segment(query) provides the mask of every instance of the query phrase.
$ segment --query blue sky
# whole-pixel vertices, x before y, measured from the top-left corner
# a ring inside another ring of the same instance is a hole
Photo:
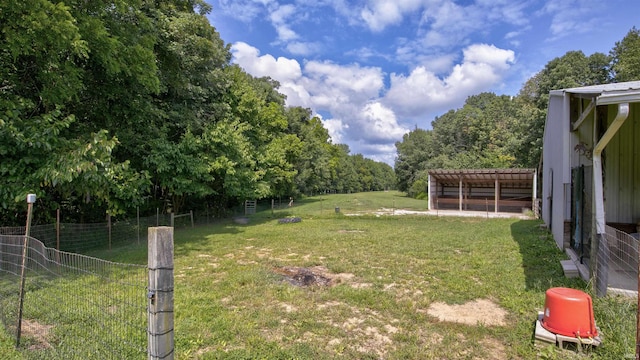
[[[430,129],[432,120],[449,110],[461,107],[468,96],[488,91],[498,94],[516,95],[526,80],[538,72],[551,60],[573,50],[581,50],[587,55],[597,52],[608,54],[612,47],[625,36],[633,26],[640,27],[640,0],[634,0],[355,0],[207,0],[214,8],[208,18],[224,41],[232,45],[233,61],[255,76],[269,76],[281,83],[279,91],[287,96],[287,105],[309,108],[322,119],[334,142],[349,145],[352,154],[360,153],[367,157],[393,165],[396,141],[413,128]]]

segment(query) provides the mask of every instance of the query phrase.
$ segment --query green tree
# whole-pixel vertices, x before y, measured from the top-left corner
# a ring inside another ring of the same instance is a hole
[[[418,173],[426,168],[426,163],[436,155],[432,150],[432,142],[433,132],[417,128],[403,135],[403,140],[395,144],[397,151],[397,156],[394,167],[398,190],[403,191],[407,191],[418,177]]]
[[[85,25],[73,16],[75,8],[63,4],[42,0],[5,1],[0,6],[0,153],[1,158],[0,173],[4,184],[0,193],[0,205],[3,209],[4,221],[12,222],[16,219],[14,215],[20,208],[27,193],[34,192],[47,204],[59,202],[61,198],[69,197],[101,202],[113,213],[121,212],[129,200],[136,198],[145,180],[144,175],[130,171],[128,163],[114,161],[111,155],[119,141],[105,129],[96,127],[82,129],[86,118],[74,112],[74,105],[83,100],[88,87],[85,70],[93,55],[92,43],[84,35]]]
[[[611,60],[611,70],[614,76],[615,82],[619,82],[640,80],[640,31],[634,26],[621,41],[615,43],[615,45],[610,52]]]

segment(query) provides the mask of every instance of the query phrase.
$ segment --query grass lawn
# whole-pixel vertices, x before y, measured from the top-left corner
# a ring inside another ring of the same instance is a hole
[[[293,207],[275,211],[267,210],[251,216],[247,225],[228,221],[209,226],[176,231],[175,244],[175,325],[176,359],[442,359],[560,359],[571,358],[622,359],[635,353],[635,300],[616,298],[594,299],[595,316],[603,336],[603,345],[580,356],[570,351],[559,352],[554,346],[532,345],[533,322],[544,304],[544,293],[549,287],[564,286],[589,291],[589,286],[580,280],[564,278],[559,260],[566,258],[535,220],[436,217],[432,216],[378,216],[365,213],[381,208],[426,210],[426,202],[407,198],[396,192],[373,193],[314,197],[296,201]],[[101,257],[120,262],[146,263],[146,249],[132,246],[102,253]],[[9,349],[11,342],[0,330],[0,357],[7,358],[17,355]],[[300,216],[301,222],[280,224],[278,218]],[[357,212],[362,216],[345,216]]]

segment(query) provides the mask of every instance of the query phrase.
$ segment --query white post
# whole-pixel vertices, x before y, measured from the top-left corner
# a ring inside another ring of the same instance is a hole
[[[150,227],[148,231],[148,267],[149,271],[148,296],[148,360],[172,360],[174,356],[174,267],[173,257],[174,248],[172,227]]]
[[[533,179],[532,199],[532,210],[537,218],[539,218],[537,208],[537,170],[534,170]]]
[[[26,273],[26,263],[28,251],[29,238],[30,234],[30,228],[32,219],[33,205],[36,200],[36,194],[28,194],[27,199],[28,206],[27,215],[27,220],[26,224],[22,258],[21,279],[21,283],[19,291],[19,307],[17,327],[16,342],[16,348],[18,348],[20,343],[22,317],[23,313],[24,293]]]

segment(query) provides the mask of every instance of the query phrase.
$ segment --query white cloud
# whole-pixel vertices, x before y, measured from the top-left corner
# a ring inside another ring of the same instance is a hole
[[[321,48],[322,48],[321,44],[314,42],[303,42],[295,41],[287,44],[286,48],[292,55],[308,56],[312,54],[320,52]]]
[[[558,1],[548,0],[540,13],[544,16],[551,16],[551,20],[550,31],[552,35],[552,40],[573,34],[578,34],[587,32],[597,25],[597,17],[592,15],[598,14],[603,5],[601,1],[585,0],[576,0]]]
[[[273,26],[276,30],[279,40],[285,42],[298,39],[299,37],[297,33],[293,31],[288,23],[289,18],[296,14],[296,9],[294,5],[288,4],[286,5],[278,6],[271,12],[269,17]]]
[[[324,126],[327,130],[334,144],[344,143],[344,137],[345,131],[349,130],[349,125],[344,123],[341,119],[330,119],[322,120]]]
[[[252,21],[258,17],[263,15],[266,7],[274,3],[275,0],[218,0],[218,4],[222,12],[226,15],[247,23]]]
[[[493,69],[502,70],[506,70],[514,60],[514,53],[510,50],[499,49],[493,45],[481,44],[474,44],[463,50],[464,58],[465,62],[476,63],[480,63],[490,65]]]
[[[294,59],[290,59],[282,57],[275,58],[270,54],[260,56],[258,49],[242,42],[238,42],[233,45],[231,50],[234,58],[234,62],[238,64],[251,74],[259,77],[268,76],[281,82],[286,82],[293,81],[301,77],[302,71],[299,63]]]
[[[322,120],[335,143],[348,143],[354,153],[366,151],[367,155],[377,154],[390,162],[389,154],[383,155],[382,151],[396,142],[409,130],[399,119],[423,118],[461,105],[467,97],[499,84],[515,60],[513,51],[498,48],[494,45],[474,44],[464,49],[462,62],[453,66],[444,78],[424,66],[418,66],[408,75],[390,74],[390,86],[385,95],[384,73],[378,67],[365,67],[355,64],[342,65],[327,61],[308,61],[302,66],[295,60],[282,57],[276,58],[270,55],[261,55],[257,49],[245,43],[235,43],[232,48],[235,61],[253,76],[269,76],[281,83],[280,92],[286,95],[288,105],[310,108],[316,113],[329,113],[331,118]],[[451,55],[433,59],[433,63],[441,62],[441,69],[452,60]]]
[[[350,65],[341,65],[326,61],[319,62],[317,61],[311,61],[306,64],[305,71],[309,73],[313,76],[325,79],[328,85],[334,85],[344,89],[365,93],[369,95],[377,94],[383,85],[381,77],[381,71],[379,68],[367,67],[362,67],[356,64]]]
[[[393,142],[403,137],[402,136],[409,130],[399,125],[394,111],[386,107],[379,102],[376,101],[365,105],[361,112],[361,121],[362,127],[360,130],[364,132],[367,139],[376,144],[381,144]]]
[[[371,31],[378,32],[383,30],[390,25],[396,25],[403,21],[404,15],[419,10],[423,4],[424,0],[374,0],[359,13]]]
[[[462,63],[454,66],[447,78],[442,79],[432,72],[421,66],[413,70],[408,76],[395,74],[391,74],[391,86],[384,99],[386,105],[395,110],[397,114],[412,117],[416,117],[429,112],[436,112],[451,108],[462,103],[468,96],[484,90],[499,83],[505,75],[505,71],[509,69],[515,58],[513,51],[500,49],[492,45],[476,44],[463,49],[464,58]]]

